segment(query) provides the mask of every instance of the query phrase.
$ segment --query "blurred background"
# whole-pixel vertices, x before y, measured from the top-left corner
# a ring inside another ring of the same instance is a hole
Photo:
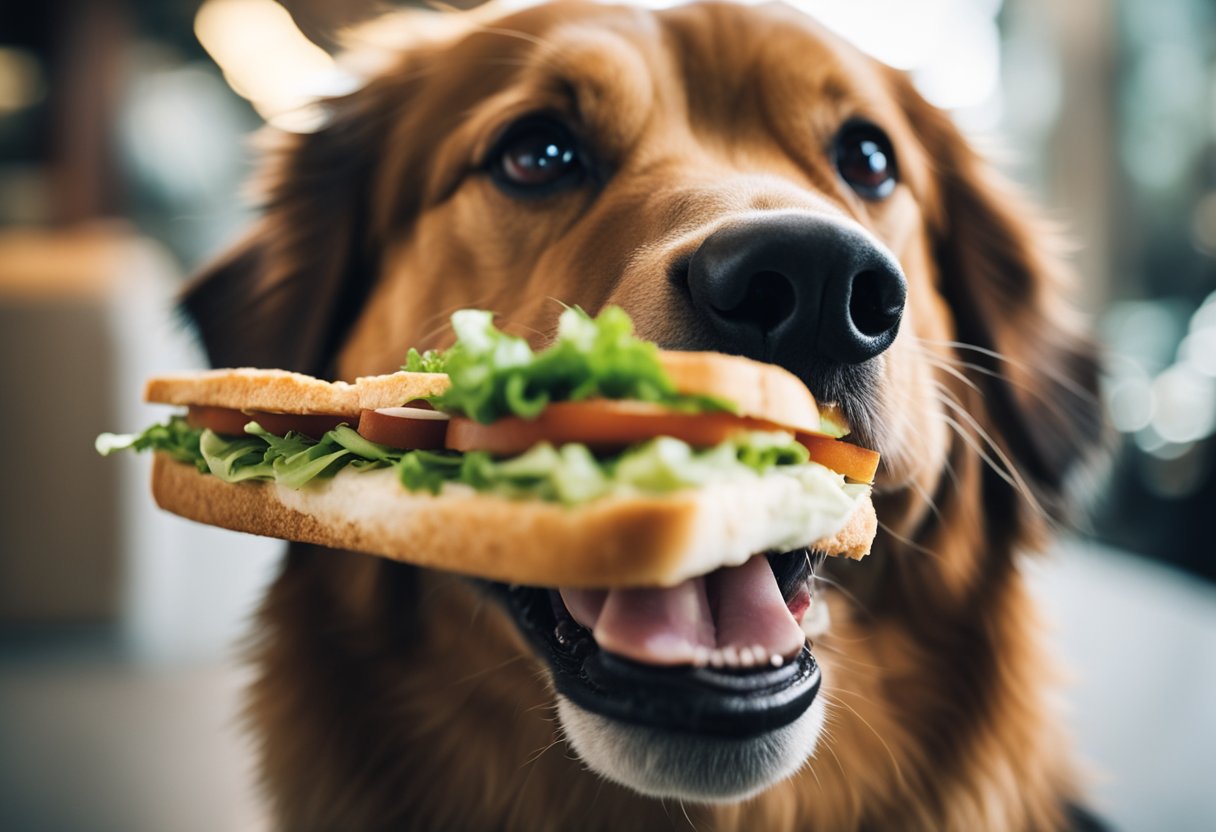
[[[275,543],[196,527],[157,513],[146,494],[147,460],[96,458],[91,441],[99,431],[137,429],[160,415],[138,404],[142,378],[153,371],[202,365],[201,355],[171,312],[172,298],[190,273],[236,235],[249,218],[241,190],[255,160],[249,137],[260,128],[308,130],[310,97],[349,90],[357,81],[332,54],[338,29],[394,6],[381,0],[47,0],[0,4],[0,386],[5,475],[0,481],[0,828],[7,830],[266,830],[239,724],[239,642],[280,551]],[[911,72],[925,95],[955,116],[1074,238],[1082,297],[1108,350],[1103,395],[1121,442],[1083,534],[1031,566],[1037,588],[1054,619],[1061,654],[1074,669],[1072,724],[1095,775],[1096,806],[1121,829],[1216,829],[1216,752],[1216,550],[1207,527],[1216,509],[1216,4],[1209,0],[792,0],[878,58]]]

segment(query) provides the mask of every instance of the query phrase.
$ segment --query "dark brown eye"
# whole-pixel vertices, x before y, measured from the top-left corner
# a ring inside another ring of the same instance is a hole
[[[888,196],[894,191],[898,178],[895,154],[889,139],[880,128],[867,122],[854,122],[845,126],[837,136],[835,147],[836,166],[841,176],[852,189],[865,199],[880,200]]]
[[[578,142],[568,128],[556,119],[546,116],[529,116],[509,127],[489,156],[490,173],[500,188],[515,196],[542,196],[564,188],[576,185],[583,180],[584,167]]]

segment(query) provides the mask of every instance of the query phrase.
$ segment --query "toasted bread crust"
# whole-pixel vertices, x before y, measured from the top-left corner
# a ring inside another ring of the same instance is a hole
[[[230,484],[157,452],[153,469],[153,492],[159,507],[193,520],[238,531],[370,553],[426,567],[438,568],[495,580],[532,585],[599,587],[639,585],[672,585],[688,577],[741,561],[764,548],[762,528],[727,516],[745,497],[740,488],[700,489],[652,498],[608,498],[575,508],[537,501],[521,501],[459,489],[438,495],[405,491],[390,472],[344,472],[321,488],[293,492],[269,482]],[[818,550],[860,558],[868,550],[873,526],[873,506],[866,498],[838,534],[813,545]]]
[[[877,532],[877,517],[872,501],[867,498],[853,513],[842,528],[831,538],[823,538],[813,544],[809,548],[829,555],[859,560],[869,553]]]
[[[820,430],[819,414],[814,397],[799,378],[783,368],[742,357],[708,352],[661,351],[659,357],[665,369],[680,393],[715,396],[736,403],[740,415],[758,418],[801,431],[816,432]]]
[[[331,382],[289,371],[246,368],[232,368],[159,376],[149,379],[145,387],[144,401],[175,405],[197,405],[287,413],[357,415],[360,410],[399,406],[412,400],[442,393],[451,383],[445,374],[403,372],[358,378],[353,384],[341,381]],[[660,351],[660,361],[681,393],[716,396],[736,403],[740,415],[753,417],[802,431],[816,432],[821,428],[814,398],[798,378],[782,368],[739,357],[715,353]]]
[[[235,368],[160,376],[149,379],[145,387],[144,401],[175,405],[197,405],[298,414],[332,414],[356,417],[361,410],[402,405],[408,401],[442,392],[449,384],[447,375],[440,374],[399,372],[381,376],[361,377],[353,384],[340,381],[328,382],[307,375],[279,370]]]
[[[357,378],[355,383],[360,408],[372,410],[381,408],[401,406],[412,400],[440,394],[450,386],[449,376],[441,373],[415,373],[402,371],[390,374]]]

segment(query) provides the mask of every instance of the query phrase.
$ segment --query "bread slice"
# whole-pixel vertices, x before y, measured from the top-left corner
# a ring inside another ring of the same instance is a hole
[[[185,373],[153,377],[146,382],[144,399],[149,402],[184,406],[195,405],[231,408],[246,411],[263,411],[300,414],[328,414],[357,417],[361,410],[398,406],[412,400],[440,393],[448,387],[449,381],[445,374],[400,372],[380,376],[360,377],[353,384],[341,381],[329,382],[306,375],[287,371],[249,368],[236,368]]]
[[[504,582],[555,587],[669,586],[720,567],[740,564],[758,551],[795,548],[815,540],[814,549],[858,559],[868,552],[877,524],[867,488],[859,491],[843,522],[838,507],[828,511],[800,499],[798,489],[790,477],[767,475],[742,482],[725,482],[654,497],[608,497],[574,508],[548,502],[513,500],[450,484],[438,495],[407,491],[391,469],[365,471],[343,470],[330,480],[295,491],[268,481],[230,484],[157,451],[153,469],[153,492],[159,507],[199,522],[244,532],[362,552]]]
[[[418,373],[403,371],[385,375],[362,377],[357,378],[355,384],[360,409],[372,410],[389,407],[397,407],[413,400],[440,394],[450,386],[449,376],[441,373]]]
[[[744,357],[705,352],[660,351],[659,359],[679,393],[715,396],[733,402],[737,407],[739,415],[765,420],[784,427],[815,433],[820,431],[819,413],[814,397],[799,378],[784,368],[755,361]]]
[[[401,372],[357,378],[353,384],[341,381],[329,382],[289,371],[246,368],[232,368],[153,377],[146,383],[144,401],[174,405],[196,405],[287,413],[357,416],[360,410],[399,406],[410,400],[440,394],[451,384],[446,374]],[[782,368],[741,357],[702,352],[659,351],[660,360],[679,393],[715,396],[735,403],[740,414],[801,431],[816,432],[821,428],[815,398],[798,378]]]

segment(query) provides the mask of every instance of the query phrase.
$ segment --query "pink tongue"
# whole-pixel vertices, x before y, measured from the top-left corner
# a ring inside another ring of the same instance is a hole
[[[711,575],[690,579],[675,587],[663,589],[561,590],[562,600],[576,621],[591,630],[601,649],[638,661],[658,665],[687,664],[715,648],[760,649],[768,656],[792,657],[805,641],[805,636],[782,598],[774,576],[764,557],[756,556],[742,566],[718,570]],[[716,610],[711,609],[710,590],[716,595]]]

